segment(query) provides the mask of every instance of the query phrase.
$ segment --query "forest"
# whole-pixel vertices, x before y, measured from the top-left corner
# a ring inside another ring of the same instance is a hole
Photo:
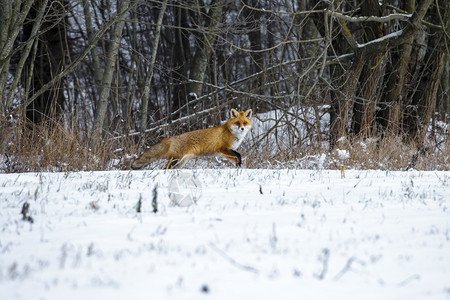
[[[217,125],[226,120],[230,109],[254,109],[255,121],[272,124],[266,131],[246,142],[245,153],[260,153],[246,164],[250,167],[259,167],[258,161],[287,161],[315,153],[332,153],[337,149],[359,150],[358,145],[374,140],[371,156],[396,160],[404,153],[403,161],[392,168],[449,168],[450,146],[448,139],[450,107],[450,2],[446,0],[348,0],[328,1],[294,0],[156,0],[0,0],[0,171],[5,172],[52,170],[92,170],[110,168],[114,160],[119,166],[128,157],[165,137],[188,131]],[[439,158],[440,167],[419,164],[420,159]]]

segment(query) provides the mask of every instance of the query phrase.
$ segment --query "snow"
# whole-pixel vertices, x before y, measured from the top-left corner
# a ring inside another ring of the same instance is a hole
[[[173,170],[0,174],[0,299],[275,299],[448,299],[450,295],[450,172],[414,171],[403,172],[346,170],[346,177],[342,178],[339,170],[199,169],[195,170]],[[195,194],[188,207],[173,206],[174,180],[177,184],[176,193]],[[27,216],[33,218],[33,223],[22,220],[21,209],[26,201],[30,206]],[[153,213],[154,192],[156,187],[157,212]],[[194,182],[195,191],[188,185],[183,187],[183,182]],[[141,213],[135,210],[141,199]]]
[[[340,160],[350,159],[348,158],[350,158],[350,154],[347,150],[337,149],[336,148],[337,155]]]

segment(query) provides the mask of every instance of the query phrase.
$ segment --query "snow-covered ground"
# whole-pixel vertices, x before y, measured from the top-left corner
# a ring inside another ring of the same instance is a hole
[[[422,172],[358,171],[346,170],[345,179],[338,170],[278,170],[220,169],[216,170],[132,171],[57,173],[0,174],[0,298],[4,300],[15,299],[298,299],[450,299],[450,172]],[[28,216],[34,221],[22,220],[21,209],[25,202],[29,203]],[[140,199],[141,213],[136,211]],[[156,201],[157,213],[152,212]],[[174,206],[173,201],[183,206]]]

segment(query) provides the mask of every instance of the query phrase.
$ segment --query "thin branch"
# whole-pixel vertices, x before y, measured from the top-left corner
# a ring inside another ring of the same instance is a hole
[[[172,117],[187,107],[206,99],[208,99],[217,94],[223,91],[228,91],[234,93],[255,97],[259,97],[244,91],[240,91],[236,89],[236,86],[240,85],[248,81],[263,75],[266,72],[289,65],[296,64],[303,61],[312,59],[297,59],[270,67],[264,70],[238,80],[221,87],[208,83],[202,82],[203,84],[215,89],[214,91],[197,98],[187,103],[169,115],[149,125],[149,129],[145,130],[145,133],[152,133],[156,131],[179,123],[182,121],[187,121],[203,115],[207,113],[221,109],[226,105],[234,102],[234,100],[230,100],[219,106],[208,109],[201,112],[177,119],[169,123],[167,123]],[[348,53],[329,60],[325,62],[325,66],[331,65],[352,57],[353,53]],[[129,136],[141,135],[141,132],[133,132],[129,134],[117,136],[113,138],[114,140],[128,137]],[[317,65],[317,66],[310,68],[301,75],[294,75],[297,76],[302,77],[309,72],[314,70],[318,70],[322,68],[322,64]],[[271,83],[271,85],[291,79],[295,76],[291,76],[288,78]],[[320,55],[316,60],[317,62],[320,58]],[[191,82],[197,82],[193,80],[188,80]]]
[[[395,13],[380,17],[376,16],[366,16],[354,17],[341,13],[327,9],[320,10],[298,11],[293,12],[281,11],[268,10],[263,8],[257,8],[249,5],[242,1],[241,2],[245,8],[264,13],[272,14],[287,15],[295,16],[309,14],[320,13],[324,12],[329,15],[349,22],[376,22],[383,23],[395,20],[407,21],[408,19],[412,17],[412,14],[402,13]]]
[[[115,17],[110,20],[96,33],[91,42],[81,53],[77,58],[51,80],[45,84],[24,103],[24,107],[28,106],[31,103],[41,95],[46,92],[49,88],[59,81],[64,77],[70,72],[77,67],[80,62],[86,57],[93,48],[97,46],[98,41],[104,36],[111,26],[120,21],[127,12],[138,3],[129,6],[124,12],[118,13]]]
[[[428,27],[438,30],[443,30],[448,36],[448,31],[445,26],[441,25],[437,25],[429,22],[425,20],[422,20],[422,24]],[[392,5],[388,4],[387,7],[392,9],[402,14],[408,14],[407,12],[403,10]]]
[[[221,36],[217,36],[223,40],[223,42],[227,43],[233,48],[240,51],[250,53],[262,53],[271,51],[284,45],[292,44],[311,43],[320,42],[324,40],[323,38],[319,38],[306,40],[288,40],[282,41],[272,47],[261,49],[256,50],[244,48],[240,47],[225,39]]]
[[[189,120],[198,118],[207,114],[209,114],[215,111],[219,111],[220,110],[227,105],[232,103],[236,100],[232,99],[225,102],[218,106],[217,106],[186,116],[174,120],[170,123],[161,124],[145,130],[145,133],[152,133],[168,127],[170,127],[178,124],[183,123]],[[113,137],[112,140],[116,140],[132,136],[140,135],[143,133],[139,132],[133,132],[129,134]],[[174,116],[174,113],[170,114]],[[159,123],[161,122],[156,122]]]
[[[359,259],[358,258],[353,256],[348,259],[346,264],[343,268],[339,273],[335,275],[334,280],[338,280],[344,275],[351,270],[353,264],[356,263],[357,263],[362,266],[365,266],[366,264],[363,260]]]

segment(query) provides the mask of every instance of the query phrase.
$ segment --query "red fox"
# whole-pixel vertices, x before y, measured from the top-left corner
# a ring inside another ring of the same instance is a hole
[[[191,159],[198,156],[217,153],[232,161],[236,162],[239,167],[242,164],[241,155],[236,151],[251,128],[252,124],[251,118],[252,114],[252,109],[238,112],[236,109],[231,109],[230,118],[226,123],[220,126],[188,132],[174,137],[165,138],[159,143],[144,151],[142,155],[135,160],[131,165],[131,169],[139,169],[158,159],[168,158],[168,162],[165,169],[177,168],[181,168]]]

